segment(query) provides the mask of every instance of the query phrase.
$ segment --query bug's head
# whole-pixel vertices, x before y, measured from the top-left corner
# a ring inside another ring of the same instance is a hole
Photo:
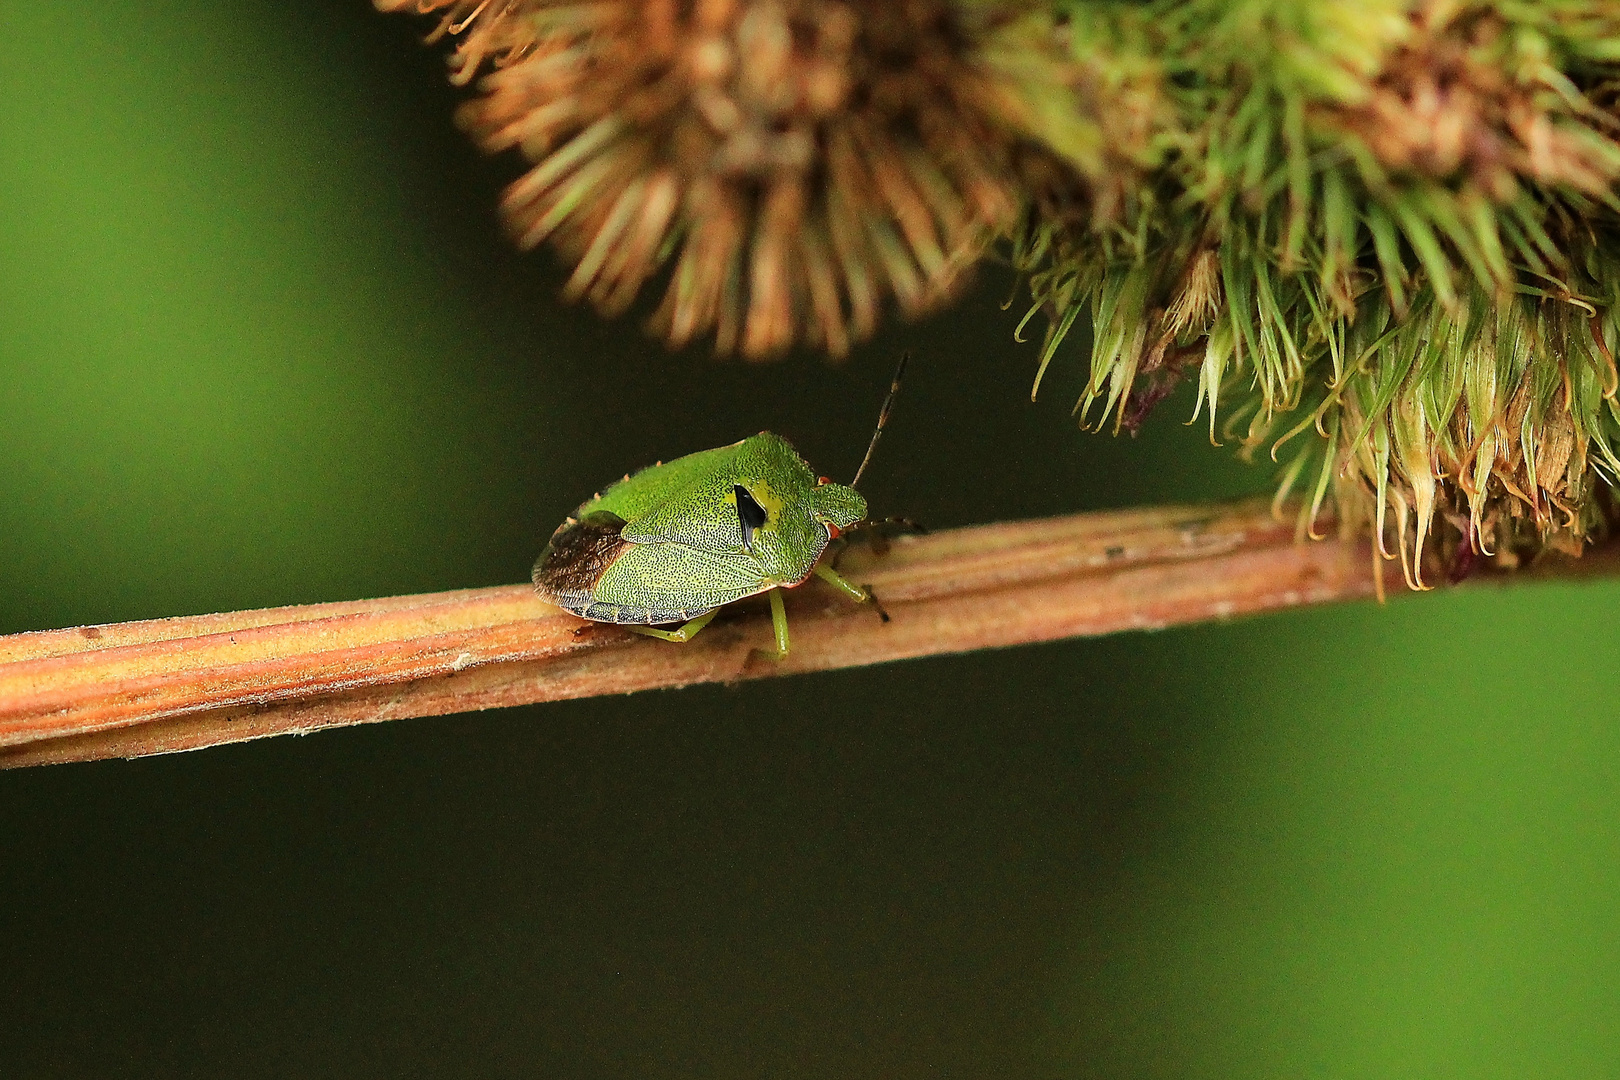
[[[810,511],[813,519],[827,528],[830,536],[836,538],[840,532],[849,528],[866,517],[867,507],[865,499],[852,487],[830,482],[823,478],[809,493]]]
[[[797,583],[808,575],[830,539],[863,518],[866,512],[865,500],[851,488],[829,482],[802,486],[797,483],[773,485],[759,476],[738,478],[725,499],[735,507],[738,543],[763,580],[784,584]],[[805,468],[805,482],[811,478]]]

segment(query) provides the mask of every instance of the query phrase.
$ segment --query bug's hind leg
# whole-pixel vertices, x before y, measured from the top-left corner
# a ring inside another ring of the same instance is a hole
[[[652,626],[629,625],[625,628],[638,634],[678,643],[688,642],[710,622],[718,612],[718,608],[690,620],[674,630],[663,630]]]

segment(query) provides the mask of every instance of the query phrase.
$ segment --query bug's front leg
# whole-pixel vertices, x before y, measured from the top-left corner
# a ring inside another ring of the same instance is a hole
[[[843,531],[838,539],[839,546],[830,559],[834,567],[851,545],[860,542],[870,547],[874,555],[881,558],[887,555],[891,547],[890,535],[926,535],[929,531],[924,525],[909,518],[897,517],[887,517],[882,519],[862,521]]]
[[[814,569],[815,574],[841,591],[856,603],[871,603],[886,624],[891,618],[871,590],[870,586],[859,586],[847,580],[826,564],[818,564]]]
[[[688,642],[716,616],[718,607],[683,624],[675,630],[662,630],[655,627],[632,625],[625,627],[635,633],[672,642],[681,643]]]

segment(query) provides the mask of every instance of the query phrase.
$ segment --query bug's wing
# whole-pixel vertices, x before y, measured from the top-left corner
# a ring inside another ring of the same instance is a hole
[[[758,569],[746,560],[677,543],[634,544],[622,535],[625,523],[614,514],[598,511],[578,520],[571,520],[556,531],[534,567],[533,579],[538,592],[561,607],[590,619],[625,624],[654,624],[691,619],[712,609],[762,591],[766,587]]]
[[[630,544],[620,536],[624,521],[616,515],[598,510],[578,520],[571,519],[555,531],[533,568],[532,578],[538,591],[560,605],[573,610],[590,605],[595,586],[606,570]]]
[[[626,623],[657,623],[686,619],[765,590],[765,580],[751,561],[673,543],[628,544],[599,578],[591,594],[595,605],[586,617]]]

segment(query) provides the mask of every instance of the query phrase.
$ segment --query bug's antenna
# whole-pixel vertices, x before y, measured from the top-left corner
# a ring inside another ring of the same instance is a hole
[[[895,399],[900,388],[902,379],[910,354],[908,350],[903,352],[892,379],[890,387],[881,407],[877,423],[865,455],[850,485],[851,489],[857,487],[879,441],[889,418]]]

